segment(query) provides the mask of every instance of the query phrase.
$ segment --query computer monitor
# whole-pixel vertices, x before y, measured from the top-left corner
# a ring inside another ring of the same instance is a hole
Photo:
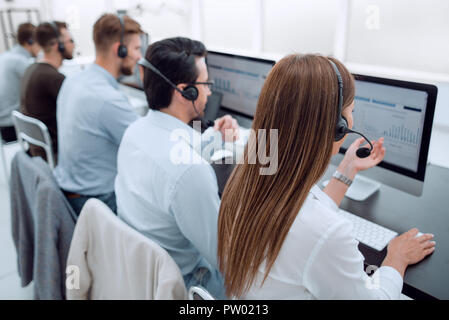
[[[384,136],[385,140],[386,155],[383,162],[375,168],[359,173],[361,175],[416,196],[421,196],[424,182],[428,158],[428,154],[434,115],[438,89],[432,85],[410,82],[360,75],[354,75],[356,88],[354,117],[354,130],[361,132],[366,135],[369,140],[376,140]],[[359,137],[350,133],[345,141],[340,152],[340,156],[334,157],[333,163],[337,165],[341,160],[348,147]],[[369,186],[369,180],[365,180],[361,185]]]
[[[259,97],[261,90],[268,75],[275,63],[275,61],[237,55],[212,51],[208,51],[207,62],[209,74],[209,78],[215,82],[213,91],[219,92],[223,94],[222,107],[232,112],[233,115],[240,115],[252,120],[256,110]]]
[[[143,83],[141,77],[140,71],[140,67],[136,64],[133,75],[129,76],[122,76],[119,78],[119,82],[121,83],[137,89],[143,90]],[[140,35],[141,43],[141,51],[143,58],[145,55],[147,50],[150,43],[150,38],[148,34],[144,33]]]

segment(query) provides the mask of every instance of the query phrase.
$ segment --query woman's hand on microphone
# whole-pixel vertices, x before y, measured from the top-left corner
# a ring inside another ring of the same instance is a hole
[[[369,169],[376,166],[384,159],[386,150],[383,145],[384,141],[384,138],[381,138],[377,141],[372,141],[374,148],[369,157],[362,159],[358,157],[356,153],[358,149],[362,147],[361,144],[366,140],[363,138],[359,138],[351,145],[347,151],[345,156],[338,169],[341,173],[345,174],[349,178],[353,179],[358,172]],[[365,148],[370,148],[369,144],[362,146]]]

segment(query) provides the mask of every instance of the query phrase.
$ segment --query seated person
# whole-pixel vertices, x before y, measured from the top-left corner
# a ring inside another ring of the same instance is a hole
[[[207,67],[205,58],[207,53],[205,46],[200,42],[184,38],[173,38],[157,42],[150,46],[142,63],[145,67],[144,87],[151,110],[148,115],[132,124],[125,133],[118,155],[118,172],[115,187],[119,217],[131,226],[157,243],[167,251],[179,266],[188,289],[193,285],[200,285],[206,288],[217,298],[224,298],[224,289],[221,275],[217,270],[217,220],[220,201],[216,176],[208,161],[211,153],[207,151],[209,146],[217,144],[222,147],[224,141],[235,141],[238,135],[238,126],[236,121],[229,116],[216,120],[214,128],[208,128],[201,137],[200,130],[196,130],[188,125],[193,119],[202,118],[210,92]]]
[[[44,56],[42,60],[30,66],[26,71],[22,80],[21,95],[21,112],[25,115],[40,120],[47,126],[52,142],[52,146],[55,160],[57,160],[57,140],[56,103],[59,91],[65,78],[63,74],[58,71],[62,64],[64,59],[73,60],[74,42],[67,28],[67,24],[63,22],[52,22],[50,23],[43,23],[38,26],[36,32],[36,37],[39,44],[43,50]],[[30,154],[33,156],[39,156],[46,160],[46,155],[45,150],[38,146],[30,145]]]
[[[36,57],[40,51],[40,47],[36,41],[35,32],[36,27],[30,23],[24,23],[19,26],[17,33],[17,38],[18,44],[10,50],[4,53],[0,54],[0,130],[1,136],[5,142],[12,142],[17,140],[15,129],[11,115],[12,111],[20,109],[20,94],[21,80],[26,70],[33,61],[32,58]]]
[[[400,299],[405,269],[410,264],[417,263],[434,250],[435,243],[430,241],[432,236],[426,235],[416,238],[418,230],[414,229],[395,239],[390,243],[387,256],[375,276],[379,277],[379,288],[369,288],[366,284],[370,277],[364,272],[364,258],[358,249],[358,243],[352,235],[352,224],[336,212],[349,186],[334,177],[324,191],[316,185],[326,171],[333,155],[337,154],[353,124],[355,86],[353,77],[337,59],[314,55],[291,55],[279,61],[269,75],[261,93],[253,124],[253,130],[278,130],[278,140],[268,142],[277,144],[279,155],[278,169],[263,177],[259,172],[266,167],[259,162],[255,164],[239,164],[228,182],[223,195],[218,222],[218,261],[225,280],[228,296],[241,299]],[[376,142],[369,158],[359,159],[355,153],[364,140],[359,139],[351,145],[337,171],[353,181],[357,172],[376,166],[384,157],[383,138]],[[252,156],[249,151],[257,148],[249,146],[245,153],[245,160]],[[346,126],[339,126],[341,117],[346,118]],[[343,86],[343,96],[338,92],[341,81]],[[342,80],[337,79],[340,72]]]
[[[104,202],[115,212],[116,208],[116,203],[114,191],[114,182],[117,172],[117,154],[119,146],[126,128],[138,118],[125,94],[119,90],[119,84],[116,80],[122,75],[132,75],[136,65],[141,57],[141,41],[139,36],[142,32],[140,25],[127,16],[120,18],[116,15],[106,14],[99,18],[94,27],[94,40],[96,51],[96,61],[81,72],[66,79],[60,91],[57,102],[58,144],[58,164],[54,173],[59,186],[65,193],[75,212],[80,215],[82,208],[89,198],[96,198]]]

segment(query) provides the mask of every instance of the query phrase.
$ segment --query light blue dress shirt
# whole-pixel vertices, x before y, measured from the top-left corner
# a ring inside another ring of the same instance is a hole
[[[33,62],[31,55],[26,49],[19,45],[0,55],[0,126],[3,127],[13,126],[13,123],[11,115],[12,111],[20,109],[20,96],[21,80],[26,70]]]
[[[216,176],[211,166],[200,154],[195,143],[200,141],[203,148],[208,144],[217,143],[222,146],[221,134],[210,129],[202,136],[186,124],[174,117],[158,111],[151,111],[148,115],[132,124],[125,133],[118,155],[118,173],[115,184],[119,218],[157,243],[167,251],[179,266],[187,287],[200,284],[210,291],[217,298],[224,298],[223,280],[217,269],[217,230],[220,201]]]
[[[127,127],[139,117],[133,112],[129,101],[125,94],[119,90],[119,85],[117,81],[108,71],[96,64],[91,64],[85,70],[66,79],[61,87],[57,102],[58,142],[58,164],[54,172],[57,181],[61,189],[85,196],[97,196],[114,192],[114,182],[117,172],[117,152],[124,133]]]

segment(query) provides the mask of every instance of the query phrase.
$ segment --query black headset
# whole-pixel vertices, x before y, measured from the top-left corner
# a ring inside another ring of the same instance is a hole
[[[137,63],[140,65],[152,71],[158,75],[168,83],[172,88],[178,92],[187,100],[192,102],[194,110],[199,117],[203,128],[206,129],[210,127],[213,127],[215,123],[213,121],[207,120],[202,119],[200,114],[196,108],[195,103],[199,96],[198,88],[193,85],[189,85],[182,90],[181,90],[170,80],[161,72],[147,60],[143,58]]]
[[[365,148],[363,147],[358,149],[356,153],[359,158],[366,158],[370,156],[374,148],[371,142],[362,134],[353,130],[349,129],[347,119],[342,115],[343,103],[343,82],[341,74],[338,68],[334,62],[329,59],[329,61],[334,69],[338,79],[339,91],[338,113],[338,117],[336,126],[335,131],[335,141],[337,142],[342,140],[347,134],[352,133],[357,134],[363,137],[369,144],[371,148]]]
[[[34,43],[34,39],[33,38],[29,38],[26,42],[28,43],[26,44],[33,45]]]
[[[55,22],[50,22],[49,24],[51,25],[55,32],[57,38],[58,44],[58,50],[62,55],[66,50],[64,43],[60,41],[61,33],[60,35],[59,29]]]
[[[166,81],[173,89],[177,91],[186,99],[190,101],[194,102],[198,99],[199,95],[199,93],[198,88],[192,85],[187,86],[187,87],[182,90],[181,90],[171,81],[147,60],[143,58],[137,63],[140,65],[148,69],[149,69],[158,75]]]
[[[127,57],[128,55],[128,50],[126,46],[124,44],[125,30],[125,26],[124,19],[122,15],[118,15],[118,17],[120,21],[121,35],[120,40],[120,44],[118,48],[118,52],[117,53],[119,57],[123,59]]]

